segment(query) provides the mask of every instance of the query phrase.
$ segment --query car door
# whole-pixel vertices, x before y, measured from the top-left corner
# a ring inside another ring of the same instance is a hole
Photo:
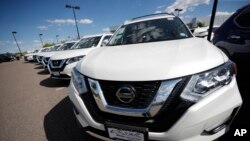
[[[241,11],[233,20],[234,20],[235,28],[229,32],[226,36],[227,40],[225,44],[225,46],[230,47],[231,51],[232,49],[234,53],[232,55],[239,57],[246,57],[250,58],[250,20],[250,7],[248,7]]]

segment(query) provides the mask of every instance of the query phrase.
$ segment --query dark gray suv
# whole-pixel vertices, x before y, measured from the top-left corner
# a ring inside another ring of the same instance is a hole
[[[221,25],[221,27],[216,30],[214,34],[213,43],[229,56],[232,59],[239,59],[245,61],[249,61],[250,59],[250,8],[250,4],[248,4],[235,12],[228,20]]]

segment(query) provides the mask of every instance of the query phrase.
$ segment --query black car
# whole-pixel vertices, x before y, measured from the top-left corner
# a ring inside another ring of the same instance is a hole
[[[3,62],[14,61],[15,60],[15,56],[13,54],[9,53],[4,53],[6,54],[0,54],[0,63]]]
[[[227,55],[233,60],[238,59],[245,61],[249,61],[250,59],[250,4],[248,4],[235,12],[235,13],[216,30],[214,34],[213,43],[223,51]]]

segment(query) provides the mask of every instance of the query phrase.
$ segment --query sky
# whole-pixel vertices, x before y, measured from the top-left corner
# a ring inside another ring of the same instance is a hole
[[[74,22],[73,10],[65,8],[66,3],[75,6],[80,6],[80,10],[76,10],[76,17],[78,21],[80,36],[102,33],[108,32],[109,27],[121,25],[124,21],[132,18],[149,14],[165,12],[174,12],[174,8],[180,8],[184,10],[178,14],[182,18],[199,17],[211,15],[213,0],[0,0],[0,53],[9,52],[19,52],[12,34],[13,30],[17,32],[15,35],[20,47],[22,51],[27,51],[43,47],[38,34],[43,34],[41,37],[44,43],[56,43],[57,41],[56,35],[59,35],[59,41],[76,38],[77,36],[76,28]],[[231,14],[241,7],[250,3],[250,0],[219,0],[217,11],[217,14]]]

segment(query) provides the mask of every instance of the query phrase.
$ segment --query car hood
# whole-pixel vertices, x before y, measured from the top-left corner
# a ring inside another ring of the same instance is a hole
[[[35,54],[33,53],[29,53],[27,54],[23,55],[25,56],[33,56]]]
[[[55,51],[53,52],[48,52],[43,54],[43,57],[50,57],[54,55],[59,53],[60,52],[62,51]]]
[[[183,39],[177,40],[156,42],[152,43],[144,43],[101,48],[94,51],[90,53],[81,61],[77,65],[77,69],[83,74],[87,76],[92,78],[105,80],[128,81],[138,81],[161,80],[176,78],[193,74],[208,70],[212,68],[216,67],[224,63],[228,58],[223,55],[221,51],[205,39],[192,37],[192,38]]]
[[[55,55],[54,55],[49,59],[54,60],[59,60],[66,59],[74,57],[86,55],[91,51],[96,48],[98,47],[91,47],[93,48],[79,49],[73,50],[69,50],[59,54],[59,53]]]

